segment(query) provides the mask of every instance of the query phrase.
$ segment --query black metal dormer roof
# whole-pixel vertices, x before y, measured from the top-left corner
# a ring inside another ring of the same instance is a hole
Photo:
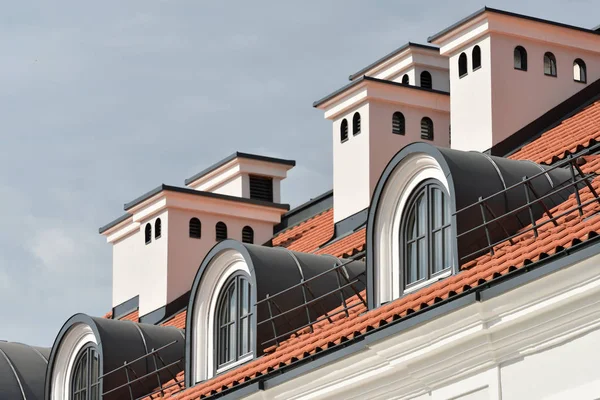
[[[44,381],[46,369],[50,352],[50,348],[43,348],[30,346],[20,343],[0,341],[0,399],[9,399],[40,400],[44,399]]]
[[[57,361],[61,355],[74,350],[66,347],[65,339],[73,327],[83,324],[90,328],[97,343],[96,348],[99,358],[99,365],[101,398],[107,400],[129,398],[131,392],[135,398],[150,394],[159,386],[157,382],[168,382],[183,368],[184,344],[184,332],[174,327],[143,324],[125,320],[116,320],[90,316],[83,314],[76,314],[65,323],[57,335],[48,359],[48,366],[45,370],[44,398],[51,398],[54,369],[59,367]],[[154,355],[160,356],[159,360],[153,359]],[[163,362],[170,367],[163,368]],[[137,377],[137,381],[131,382]]]
[[[506,159],[477,152],[468,152],[438,147],[425,143],[413,143],[406,146],[393,157],[384,170],[375,188],[367,220],[367,291],[369,302],[369,308],[375,307],[375,249],[377,245],[375,242],[378,211],[383,205],[383,196],[389,179],[397,168],[409,155],[424,154],[435,159],[447,180],[449,192],[450,208],[452,215],[453,256],[455,269],[490,250],[490,244],[506,240],[541,217],[546,210],[564,202],[574,190],[566,188],[574,177],[567,168],[557,168],[540,165],[530,161]],[[482,213],[485,213],[487,221],[482,219]],[[494,219],[499,219],[494,223],[487,223]],[[543,203],[537,200],[543,197]]]
[[[365,265],[363,261],[339,259],[330,255],[320,255],[301,253],[278,247],[268,247],[242,243],[232,239],[227,239],[215,245],[207,254],[201,264],[192,285],[186,320],[186,362],[185,367],[186,387],[193,385],[192,350],[195,324],[194,317],[194,306],[206,272],[210,268],[213,261],[220,255],[233,250],[242,256],[250,272],[252,315],[252,336],[254,341],[251,345],[255,356],[261,355],[265,349],[281,342],[300,329],[312,327],[324,315],[343,304],[344,300],[365,289]]]

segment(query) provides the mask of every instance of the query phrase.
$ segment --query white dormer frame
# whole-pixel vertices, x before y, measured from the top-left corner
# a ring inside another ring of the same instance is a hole
[[[238,361],[216,371],[215,364],[215,317],[217,302],[222,291],[229,278],[237,273],[242,272],[250,277],[251,272],[242,254],[234,250],[225,250],[213,258],[206,268],[202,277],[192,309],[193,311],[192,321],[194,325],[192,342],[190,345],[192,349],[192,376],[195,382],[200,382],[211,378],[217,373],[221,373],[253,359],[253,353],[248,354]]]
[[[374,273],[376,290],[374,299],[376,304],[381,304],[399,298],[404,292],[401,286],[401,275],[404,271],[401,255],[400,240],[401,224],[407,203],[413,191],[423,182],[429,179],[434,179],[450,193],[448,181],[438,161],[430,155],[423,153],[412,153],[403,159],[388,177],[385,187],[380,196],[375,222],[373,252],[375,269]],[[451,274],[453,267],[446,272],[409,289],[411,291],[430,284]]]

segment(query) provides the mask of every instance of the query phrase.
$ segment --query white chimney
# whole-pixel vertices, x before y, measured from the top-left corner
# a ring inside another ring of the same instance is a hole
[[[315,107],[324,111],[324,116],[333,122],[333,160],[334,222],[339,222],[369,207],[371,195],[382,171],[393,155],[407,144],[417,141],[427,141],[438,146],[449,147],[450,102],[447,58],[439,55],[438,48],[410,43],[391,53],[350,77],[351,83],[328,96],[314,103]],[[433,128],[433,140],[423,138],[428,128]],[[360,118],[360,122],[357,127],[356,118]]]
[[[440,54],[449,57],[451,102],[452,149],[485,151],[514,133],[600,77],[600,33],[594,31],[498,10],[487,7],[429,38],[430,42],[440,46]],[[580,69],[579,61],[584,61],[584,70]]]

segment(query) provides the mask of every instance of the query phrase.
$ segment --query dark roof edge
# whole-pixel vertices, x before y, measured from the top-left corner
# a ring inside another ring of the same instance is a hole
[[[251,390],[266,390],[330,363],[364,350],[366,346],[407,330],[418,324],[425,323],[469,305],[484,301],[510,291],[520,286],[549,275],[569,266],[600,253],[599,235],[550,256],[491,280],[484,285],[474,287],[458,295],[449,298],[384,325],[380,326],[339,344],[296,361],[290,364],[266,373],[245,383],[227,388],[216,395],[207,396],[206,400],[218,397],[222,399],[237,399],[242,390],[250,395]],[[194,387],[186,387],[182,394]]]
[[[431,36],[427,39],[430,43],[469,21],[486,12],[490,12],[528,20],[536,22],[544,23],[556,26],[594,34],[600,34],[600,32],[595,30],[582,27],[579,27],[567,24],[530,16],[497,9],[485,6],[474,13],[462,19],[448,27]]]
[[[274,203],[261,200],[251,199],[227,195],[201,191],[191,189],[161,184],[161,185],[124,205],[124,209],[127,210],[139,204],[155,195],[164,191],[168,191],[205,197],[238,202],[247,204],[289,210],[289,205],[287,204]]]
[[[274,227],[274,236],[278,234],[282,231],[293,227],[333,207],[333,190],[330,190],[322,194],[294,208],[283,215],[279,224]]]
[[[537,139],[544,133],[558,125],[568,118],[576,114],[589,105],[600,98],[600,79],[598,79],[553,108],[548,111],[507,138],[493,146],[489,151],[491,155],[506,157],[516,152],[526,145]]]
[[[185,179],[184,183],[187,185],[191,183],[205,175],[215,170],[236,158],[243,158],[267,162],[291,166],[296,166],[296,160],[290,160],[264,156],[241,152],[236,152],[221,160],[198,173],[189,178]]]
[[[126,213],[105,225],[99,228],[99,233],[101,234],[113,227],[126,220],[133,215],[129,213]]]
[[[396,49],[372,63],[358,71],[350,75],[348,79],[352,80],[362,75],[369,70],[382,63],[394,57],[394,56],[411,47],[423,48],[424,49],[437,51],[439,54],[439,47],[424,44],[409,42]]]
[[[433,89],[422,88],[422,87],[386,80],[371,77],[363,75],[359,78],[354,80],[348,84],[326,96],[317,101],[313,102],[313,107],[317,107],[358,84],[363,81],[371,81],[373,82],[387,84],[405,88],[429,92],[435,94],[450,95],[449,92]]]
[[[593,28],[592,29],[593,31],[600,32],[600,25],[598,25]]]

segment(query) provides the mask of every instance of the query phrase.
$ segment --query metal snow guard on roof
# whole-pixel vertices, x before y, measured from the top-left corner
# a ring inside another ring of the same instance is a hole
[[[316,324],[325,321],[333,322],[332,317],[342,313],[349,316],[349,310],[362,304],[366,307],[366,299],[361,295],[361,291],[366,287],[366,271],[363,264],[357,262],[365,257],[365,251],[357,253],[351,257],[342,261],[332,257],[333,267],[307,279],[302,279],[299,283],[277,293],[273,295],[267,295],[264,299],[257,301],[256,306],[267,306],[269,318],[257,321],[257,326],[269,324],[272,330],[272,337],[261,343],[261,346],[271,344],[277,345],[294,334],[307,328],[312,334]],[[281,300],[285,301],[285,297],[293,291],[300,292],[303,300],[301,303],[286,309],[280,306]],[[332,279],[336,280],[337,284],[334,288],[323,291],[328,286]],[[298,319],[304,313],[306,323],[297,327]],[[339,301],[340,306],[332,311],[331,304]],[[356,296],[356,301],[351,300],[352,296]],[[314,291],[315,286],[321,288]],[[331,298],[337,296],[337,300]]]
[[[463,226],[457,235],[457,241],[478,237],[483,239],[477,240],[468,239],[465,245],[469,247],[468,252],[462,252],[460,259],[461,264],[488,252],[493,256],[497,246],[508,240],[512,245],[516,238],[528,232],[533,232],[534,238],[538,237],[540,228],[550,223],[557,227],[564,222],[567,215],[577,212],[580,218],[585,216],[584,208],[595,202],[600,203],[600,198],[590,181],[596,174],[585,174],[580,167],[585,161],[582,156],[593,154],[600,151],[600,143],[573,155],[569,155],[563,160],[551,166],[542,166],[543,170],[530,176],[522,176],[520,182],[514,183],[491,195],[479,198],[476,202],[460,209],[455,212],[456,220],[469,221],[471,226]],[[570,195],[576,198],[576,205],[554,214],[551,209],[565,201]],[[592,195],[591,199],[582,202],[582,191],[586,187]],[[541,184],[546,185],[546,189],[539,190]],[[505,209],[498,212],[500,203]]]

